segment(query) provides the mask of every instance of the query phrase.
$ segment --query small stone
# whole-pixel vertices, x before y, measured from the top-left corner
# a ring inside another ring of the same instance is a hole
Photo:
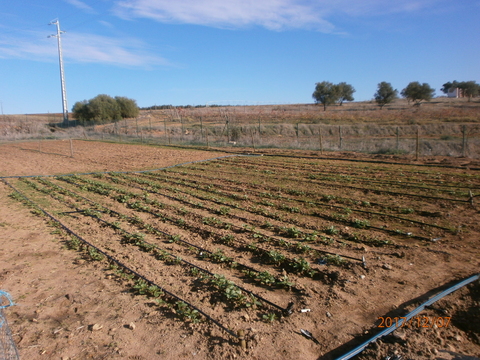
[[[364,275],[360,275],[360,279],[363,279],[361,280],[365,279],[366,276]]]
[[[128,326],[129,329],[131,330],[135,330],[136,326],[132,321]]]
[[[326,312],[326,316],[330,318],[332,317],[332,314],[330,312]]]
[[[244,314],[246,315],[243,315],[243,317],[245,321],[249,321],[250,319],[249,315],[248,314]]]
[[[460,335],[456,335],[454,338],[455,340],[459,342],[463,342],[463,339]]]
[[[388,264],[383,264],[382,268],[388,270],[392,270],[392,266]]]
[[[406,340],[407,336],[405,332],[402,330],[398,330],[394,332],[393,331],[393,336],[398,339],[402,340]]]
[[[97,324],[93,324],[91,327],[91,331],[97,331],[102,329],[103,327],[103,325]]]

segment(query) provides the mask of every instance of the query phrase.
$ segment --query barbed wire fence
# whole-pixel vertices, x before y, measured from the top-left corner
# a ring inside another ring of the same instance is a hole
[[[19,354],[11,333],[6,317],[4,313],[4,309],[10,306],[14,305],[13,301],[8,293],[4,291],[0,290],[0,360],[16,360],[20,359]]]

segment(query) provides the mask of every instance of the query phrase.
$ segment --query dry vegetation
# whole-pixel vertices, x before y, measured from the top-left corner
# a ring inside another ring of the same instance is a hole
[[[60,139],[71,138],[98,139],[120,141],[203,146],[240,146],[254,149],[271,147],[276,148],[303,149],[333,151],[351,151],[386,154],[415,154],[417,150],[417,132],[419,137],[418,150],[419,155],[465,156],[473,158],[480,158],[480,102],[476,99],[470,102],[465,99],[436,98],[430,102],[414,107],[405,100],[398,100],[382,110],[373,102],[345,103],[341,106],[330,106],[325,112],[321,106],[310,104],[254,106],[179,108],[159,110],[144,110],[137,119],[124,120],[111,124],[85,127],[77,126],[75,121],[71,121],[72,127],[65,129],[54,125],[60,122],[60,114],[26,115],[5,115],[0,123],[0,139],[6,141],[28,139]]]

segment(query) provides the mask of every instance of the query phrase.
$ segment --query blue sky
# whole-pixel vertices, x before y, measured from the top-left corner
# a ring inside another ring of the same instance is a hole
[[[315,82],[328,81],[335,83],[345,81],[356,88],[355,101],[371,100],[379,82],[387,81],[400,91],[411,81],[427,82],[441,95],[440,88],[446,81],[480,81],[480,0],[401,0],[95,0],[0,0],[0,103],[5,114],[61,112],[62,108],[57,45],[56,38],[46,38],[57,31],[49,22],[57,18],[63,31],[62,42],[67,94],[69,110],[77,102],[102,94],[131,97],[142,107],[162,104],[185,105],[202,105],[208,103],[254,104],[311,103]]]

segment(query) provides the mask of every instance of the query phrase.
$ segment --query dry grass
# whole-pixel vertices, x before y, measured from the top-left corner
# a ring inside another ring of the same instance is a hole
[[[382,153],[416,153],[416,135],[418,130],[421,138],[419,153],[425,155],[438,155],[480,157],[480,100],[469,102],[465,99],[436,98],[432,101],[416,106],[409,105],[406,100],[398,100],[381,110],[374,101],[349,103],[329,107],[324,112],[322,106],[311,104],[186,108],[142,111],[137,119],[122,120],[115,124],[100,125],[86,128],[77,125],[72,121],[72,127],[67,129],[50,125],[61,122],[61,114],[5,115],[0,123],[0,140],[48,139],[63,138],[86,138],[150,142],[162,144],[171,144],[258,147],[272,147],[334,150]],[[465,128],[467,141],[463,140]]]

